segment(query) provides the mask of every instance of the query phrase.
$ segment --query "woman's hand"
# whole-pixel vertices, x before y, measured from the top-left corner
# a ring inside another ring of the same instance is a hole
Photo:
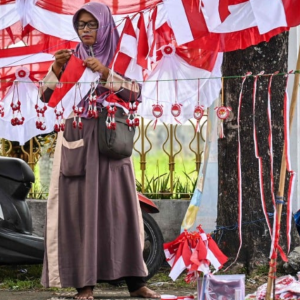
[[[109,69],[100,62],[97,58],[93,57],[88,57],[88,58],[84,60],[84,66],[86,66],[92,70],[94,72],[98,72],[102,74],[101,79],[106,80],[109,74]]]
[[[68,49],[63,49],[58,51],[54,54],[55,60],[53,64],[52,68],[56,76],[58,77],[65,63],[67,63],[70,58],[72,54],[72,51]]]

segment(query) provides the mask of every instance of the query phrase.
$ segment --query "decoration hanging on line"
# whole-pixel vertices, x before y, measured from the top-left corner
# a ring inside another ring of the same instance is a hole
[[[77,91],[78,91],[80,98],[80,104],[82,101],[82,97],[80,89],[80,83],[76,83],[75,90],[74,104],[72,107],[74,115],[74,118],[72,124],[73,128],[77,128],[78,126],[78,129],[82,129],[83,128],[83,124],[81,118],[82,112],[83,114],[84,107],[78,107],[76,104]],[[78,122],[76,119],[78,116]]]
[[[157,124],[158,118],[160,118],[162,116],[163,112],[163,105],[160,105],[158,102],[158,81],[156,81],[156,90],[157,94],[156,96],[157,100],[157,104],[153,104],[152,107],[153,107],[152,109],[152,113],[153,115],[156,119],[154,123],[154,131],[155,129]]]
[[[240,129],[240,118],[241,110],[243,95],[243,89],[245,81],[252,73],[248,72],[243,76],[242,81],[241,88],[239,96],[238,105],[237,119],[238,133],[238,146],[237,157],[238,189],[238,220],[237,224],[238,224],[239,246],[237,254],[234,260],[225,270],[226,271],[237,261],[242,245],[242,192],[242,183],[241,156],[241,150]]]
[[[220,107],[216,107],[214,108],[216,112],[217,116],[221,121],[220,125],[219,138],[223,138],[225,137],[224,133],[223,124],[224,120],[228,118],[229,117],[229,113],[233,110],[229,107],[224,106],[224,77],[222,77],[222,90],[221,101],[221,105]]]
[[[129,127],[135,127],[139,126],[139,118],[137,116],[137,111],[139,102],[138,101],[134,101],[129,103],[129,108],[128,117],[126,121]]]
[[[126,122],[129,127],[130,128],[139,126],[139,119],[137,116],[137,111],[139,103],[137,100],[137,93],[134,101],[130,101],[129,104],[128,117],[126,121]],[[133,89],[134,82],[132,82],[132,90],[131,88],[129,99],[131,100]]]
[[[284,138],[285,142],[284,144],[286,164],[286,170],[290,175],[289,179],[289,183],[287,195],[287,214],[286,223],[287,249],[288,254],[290,250],[291,238],[291,230],[292,208],[292,199],[295,181],[295,172],[292,170],[290,156],[290,136],[289,132],[290,126],[290,109],[289,107],[288,86],[289,75],[294,73],[292,69],[288,74],[285,75],[286,79],[284,99]]]
[[[41,80],[39,83],[39,92],[41,92],[37,94],[37,100],[35,105],[35,109],[37,114],[36,128],[43,131],[46,130],[45,113],[47,109],[47,106],[44,98],[44,94],[42,90],[42,87],[44,83]],[[42,94],[43,101],[44,105],[43,107],[39,107],[38,102],[39,98],[39,94]]]
[[[5,111],[4,112],[4,107],[0,102],[0,117],[4,117]]]
[[[54,107],[54,112],[56,116],[55,124],[54,127],[54,131],[58,132],[66,130],[65,129],[65,122],[63,118],[64,110],[63,103],[62,105],[62,100],[58,103],[57,104],[55,108]],[[60,89],[59,90],[62,88],[63,84],[59,82],[59,83],[56,84],[56,89]],[[58,106],[60,102],[61,109],[59,111]]]
[[[200,105],[200,79],[198,79],[198,94],[197,103],[194,109],[194,111],[193,115],[196,120],[196,123],[195,132],[197,132],[199,128],[200,121],[204,114],[204,106],[202,105]]]
[[[98,113],[96,103],[97,96],[96,91],[94,84],[95,83],[91,83],[91,91],[89,97],[88,115],[89,118],[98,118]]]
[[[106,126],[108,129],[115,130],[116,128],[115,114],[117,109],[117,108],[114,104],[106,106],[107,112]]]
[[[109,129],[114,130],[116,129],[116,125],[115,114],[117,110],[117,108],[115,104],[116,102],[113,91],[113,82],[110,82],[110,89],[109,94],[107,98],[108,102],[108,104],[106,107],[107,111],[106,126]]]
[[[171,113],[174,117],[176,122],[178,122],[180,124],[182,123],[176,118],[180,116],[181,112],[181,110],[182,104],[178,104],[177,100],[177,96],[178,90],[177,85],[178,83],[176,78],[175,81],[175,102],[171,107]],[[166,52],[170,51],[172,50],[167,50],[170,48],[166,48],[169,47],[171,48],[169,49],[173,49],[169,46],[165,47],[164,49]]]
[[[12,126],[21,125],[23,125],[25,119],[22,115],[21,110],[21,104],[19,96],[18,87],[19,82],[16,79],[15,82],[13,89],[13,93],[11,105],[10,105],[13,112],[13,116],[11,120],[11,122]],[[15,103],[15,94],[17,94],[17,100]]]

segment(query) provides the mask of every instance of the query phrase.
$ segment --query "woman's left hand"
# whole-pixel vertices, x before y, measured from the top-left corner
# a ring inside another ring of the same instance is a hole
[[[97,58],[93,57],[88,57],[88,58],[84,60],[84,66],[86,66],[92,70],[94,72],[98,72],[102,74],[102,78],[105,80],[106,80],[109,73],[109,69],[100,62]]]

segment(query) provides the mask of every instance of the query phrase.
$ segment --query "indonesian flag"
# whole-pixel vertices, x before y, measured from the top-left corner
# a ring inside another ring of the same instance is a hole
[[[99,78],[99,72],[93,72],[88,68],[83,66],[83,61],[73,55],[72,55],[68,63],[66,68],[61,77],[60,82],[57,86],[52,95],[48,104],[48,106],[52,107],[56,107],[60,102],[64,110],[63,118],[66,118],[71,114],[73,105],[77,106],[82,99],[81,96],[83,97],[91,90],[92,84],[95,88],[97,86]]]
[[[143,80],[142,70],[143,70],[141,66],[137,64],[138,52],[139,54],[139,61],[142,61],[142,54],[144,51],[143,45],[140,45],[140,49],[138,49],[138,41],[131,19],[128,17],[126,17],[126,21],[120,38],[117,47],[115,55],[110,66],[113,70],[129,78],[134,79],[141,81]],[[139,34],[142,35],[142,32]],[[145,30],[145,26],[143,29]]]
[[[175,255],[172,266],[171,271],[168,275],[175,281],[181,273],[191,265],[190,259],[191,255],[191,250],[188,244],[188,240],[186,239],[185,238],[184,242],[180,243]]]
[[[299,4],[296,0],[220,0],[197,0],[193,1],[175,0],[164,0],[164,5],[168,12],[168,16],[174,32],[178,44],[183,44],[198,40],[199,44],[206,49],[213,49],[220,48],[217,50],[222,52],[245,48],[263,41],[267,41],[273,36],[289,29],[290,26],[296,26],[300,24],[300,16],[298,12]]]

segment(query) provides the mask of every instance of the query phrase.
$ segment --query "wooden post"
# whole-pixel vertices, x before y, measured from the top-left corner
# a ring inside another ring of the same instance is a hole
[[[299,46],[298,58],[297,60],[296,71],[294,79],[293,91],[292,96],[289,115],[290,120],[289,121],[289,129],[291,130],[295,109],[296,107],[300,80],[300,48]],[[279,189],[278,188],[277,198],[283,199],[284,193],[286,174],[286,167],[285,150],[285,146],[282,154],[282,158],[280,174]],[[272,288],[273,287],[276,270],[276,259],[271,259],[266,294],[266,300],[270,300]],[[280,230],[281,217],[282,213],[282,203],[276,204],[277,214],[278,230],[275,234],[279,234]],[[273,294],[273,299],[275,296]]]

